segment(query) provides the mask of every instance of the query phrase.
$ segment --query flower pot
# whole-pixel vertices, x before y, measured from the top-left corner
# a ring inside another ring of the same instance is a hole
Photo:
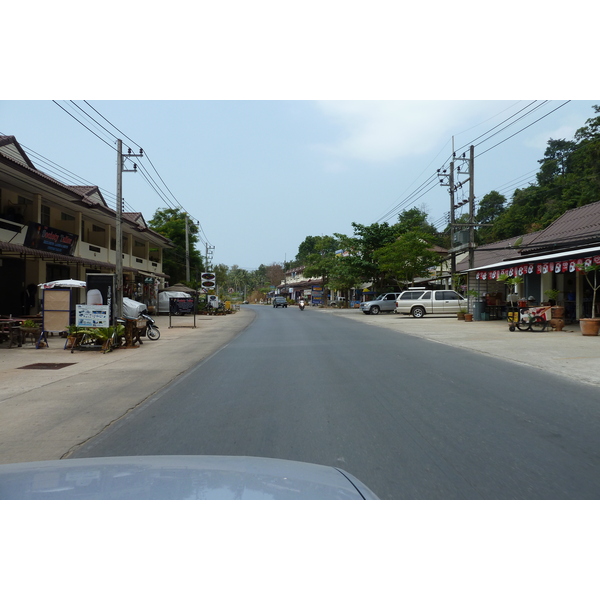
[[[464,316],[465,323],[466,322],[472,322],[473,320],[473,314],[469,313],[466,313]]]
[[[593,318],[595,319],[587,318],[583,318],[579,320],[582,335],[587,336],[597,336],[600,329],[600,318]]]
[[[551,309],[551,315],[554,320],[554,318],[559,319],[563,319],[565,315],[565,307],[559,306],[553,306]]]
[[[460,320],[465,320],[465,313],[460,312],[458,313],[457,314],[457,319]]]
[[[555,331],[561,331],[564,327],[565,323],[564,319],[560,318],[553,318],[549,320],[552,327]]]

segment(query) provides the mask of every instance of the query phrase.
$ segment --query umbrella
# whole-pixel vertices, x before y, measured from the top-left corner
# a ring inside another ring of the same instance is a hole
[[[50,289],[55,287],[59,287],[76,288],[86,287],[86,282],[78,280],[70,279],[66,279],[64,280],[58,280],[50,282],[37,284],[43,289]]]

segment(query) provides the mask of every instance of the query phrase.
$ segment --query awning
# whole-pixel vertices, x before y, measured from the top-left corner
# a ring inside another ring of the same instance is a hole
[[[573,272],[577,270],[576,265],[582,262],[586,264],[600,264],[600,245],[592,248],[579,249],[530,257],[523,257],[495,263],[467,270],[464,272],[475,272],[478,279],[495,279],[501,275],[506,274],[510,276],[521,276],[529,274],[544,274],[550,272],[558,273]]]

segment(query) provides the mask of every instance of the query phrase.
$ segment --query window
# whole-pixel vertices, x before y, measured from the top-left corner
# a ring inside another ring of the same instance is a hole
[[[67,213],[61,212],[61,220],[66,221],[74,221],[75,219],[75,217],[74,216]]]
[[[431,298],[431,292],[426,292],[422,297],[421,299],[426,300],[432,299]]]
[[[403,292],[399,299],[405,300],[409,300],[418,299],[422,296],[423,292],[421,291],[411,291],[407,292]]]
[[[439,300],[456,300],[458,299],[458,295],[453,291],[437,291],[436,294],[436,299]]]
[[[50,226],[50,207],[42,204],[41,209],[41,224],[46,226]]]

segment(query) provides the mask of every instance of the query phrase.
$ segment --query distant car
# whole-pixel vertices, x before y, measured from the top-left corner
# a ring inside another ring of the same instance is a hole
[[[280,296],[276,296],[273,300],[273,307],[277,308],[278,307],[287,307],[288,305],[286,298]]]
[[[0,465],[0,499],[39,500],[61,499],[66,500],[181,500],[185,499],[228,500],[345,500],[377,500],[377,496],[366,486],[352,475],[335,467],[278,459],[237,456],[132,456],[58,460]]]
[[[392,292],[379,295],[377,298],[371,301],[363,302],[360,305],[360,309],[366,314],[371,314],[376,315],[382,312],[393,312],[396,307],[395,302],[400,293]]]

